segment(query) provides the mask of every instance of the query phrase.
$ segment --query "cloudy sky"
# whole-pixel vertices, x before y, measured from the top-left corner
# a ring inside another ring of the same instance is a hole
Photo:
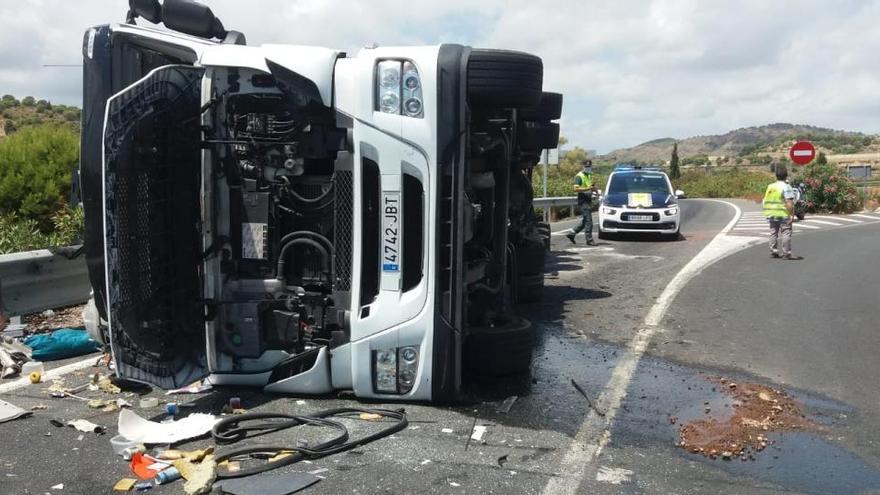
[[[803,123],[873,133],[880,132],[880,74],[877,63],[880,46],[880,0],[748,0],[726,1],[684,0],[558,0],[554,2],[514,0],[208,0],[227,28],[244,31],[250,44],[289,43],[331,46],[353,52],[372,41],[384,45],[458,42],[475,46],[518,49],[541,55],[545,65],[545,89],[565,93],[562,133],[575,145],[604,152],[657,138],[719,133],[740,127],[777,122]],[[125,20],[126,0],[0,0],[0,94],[30,95],[60,103],[80,105],[81,76],[77,68],[43,68],[44,64],[79,64],[82,32],[91,25]]]

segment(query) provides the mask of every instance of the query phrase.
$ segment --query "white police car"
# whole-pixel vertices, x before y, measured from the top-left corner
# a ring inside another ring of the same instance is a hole
[[[638,166],[617,166],[609,178],[599,211],[599,237],[605,239],[616,233],[647,233],[660,234],[670,238],[679,238],[681,220],[678,199],[684,197],[684,191],[674,190],[668,177],[660,168],[645,168]]]

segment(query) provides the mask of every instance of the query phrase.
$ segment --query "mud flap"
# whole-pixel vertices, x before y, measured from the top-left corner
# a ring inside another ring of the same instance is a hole
[[[203,69],[186,66],[168,66],[157,69],[108,100],[104,128],[104,186],[106,289],[110,340],[118,376],[168,389],[184,386],[208,375],[202,307],[199,302],[200,216],[200,89]]]

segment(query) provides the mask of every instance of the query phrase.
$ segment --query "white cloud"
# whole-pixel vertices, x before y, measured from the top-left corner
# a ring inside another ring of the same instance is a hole
[[[536,53],[545,59],[545,88],[566,94],[563,131],[573,144],[605,151],[659,137],[682,137],[719,132],[738,127],[785,121],[880,133],[880,75],[873,63],[880,48],[880,31],[874,27],[880,15],[879,0],[846,0],[832,4],[822,0],[778,1],[621,0],[616,2],[561,0],[550,4],[521,0],[446,1],[392,0],[264,0],[244,3],[236,0],[208,1],[229,29],[243,30],[252,44],[271,42],[325,45],[353,51],[371,41],[385,45],[460,42],[477,46],[520,49]],[[43,69],[42,64],[79,63],[82,32],[90,25],[123,20],[127,2],[120,0],[33,0],[0,2],[0,93],[28,94],[64,103],[79,103],[80,75],[78,69]]]

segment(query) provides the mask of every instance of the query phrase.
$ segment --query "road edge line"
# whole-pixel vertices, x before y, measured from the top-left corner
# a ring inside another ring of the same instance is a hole
[[[708,266],[738,251],[765,241],[765,239],[747,236],[732,236],[728,235],[742,216],[742,210],[733,203],[721,200],[705,198],[703,200],[726,204],[734,209],[734,216],[697,255],[688,262],[672,279],[655,302],[645,319],[644,324],[630,342],[614,369],[607,385],[597,401],[604,413],[601,417],[594,408],[590,409],[559,465],[558,475],[550,478],[542,491],[544,495],[575,494],[583,481],[588,466],[601,452],[611,438],[611,429],[617,412],[631,382],[637,366],[666,311],[671,303],[685,285]]]
[[[75,362],[56,368],[48,370],[42,374],[42,381],[50,381],[72,372],[87,368],[93,366],[100,357],[99,353],[84,360]],[[0,384],[0,394],[8,393],[25,387],[31,385],[29,377],[23,377],[15,381],[8,383]]]

